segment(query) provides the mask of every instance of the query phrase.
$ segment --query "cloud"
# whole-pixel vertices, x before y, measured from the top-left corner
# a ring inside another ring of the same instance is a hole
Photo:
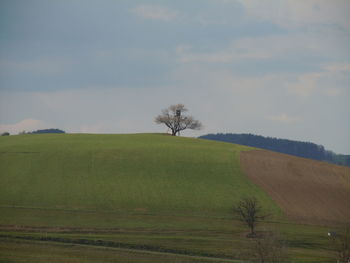
[[[296,117],[290,116],[285,113],[280,113],[282,114],[271,116],[267,116],[266,119],[277,122],[289,124],[297,122],[301,120],[299,117]]]
[[[47,128],[51,128],[48,124],[40,120],[32,119],[25,119],[13,124],[0,124],[0,132],[4,132],[6,131],[11,133],[9,134],[16,134],[22,131],[33,131],[39,129]]]
[[[283,1],[275,0],[268,0],[264,1],[258,0],[237,0],[246,8],[246,12],[253,17],[265,21],[269,21],[288,28],[295,28],[305,26],[328,26],[332,27],[337,26],[344,30],[350,30],[350,18],[348,14],[350,7],[350,2],[347,0],[313,0],[303,1],[287,0]]]
[[[316,92],[321,93],[328,96],[338,96],[342,93],[344,89],[348,89],[348,87],[350,80],[349,74],[350,72],[350,64],[339,63],[337,64],[332,64],[323,66],[321,71],[305,74],[298,76],[296,81],[292,82],[286,84],[289,92],[295,95],[302,97],[308,97]]]
[[[318,79],[323,75],[320,73],[309,73],[311,74],[306,74],[299,76],[296,82],[287,84],[287,88],[289,92],[298,96],[305,97],[309,96],[310,95],[316,90],[318,82]]]
[[[225,49],[217,51],[204,53],[196,52],[192,52],[190,46],[179,45],[176,49],[176,53],[178,57],[178,61],[184,63],[192,63],[196,62],[201,63],[231,63],[239,60],[246,59],[264,59],[268,58],[272,55],[261,49],[256,49],[247,47],[243,48],[240,44],[241,41],[237,42]]]
[[[287,34],[249,37],[244,37],[232,40],[222,47],[202,52],[197,51],[199,48],[186,44],[178,45],[176,48],[177,61],[183,63],[231,63],[243,61],[256,60],[266,61],[269,60],[284,60],[285,64],[287,62],[299,63],[301,65],[308,63],[314,63],[319,66],[321,59],[326,60],[331,60],[335,61],[339,59],[343,60],[350,56],[347,56],[349,50],[346,44],[350,39],[348,35],[340,34],[330,31],[326,39],[323,33],[317,32],[307,34],[294,31]],[[345,63],[344,68],[349,66]]]
[[[331,64],[325,67],[329,72],[348,72],[349,74],[350,70],[350,63],[339,63],[335,64]]]
[[[177,18],[178,14],[177,11],[169,9],[164,7],[152,5],[140,5],[130,10],[132,13],[136,15],[146,19],[157,20],[168,22],[173,20]]]

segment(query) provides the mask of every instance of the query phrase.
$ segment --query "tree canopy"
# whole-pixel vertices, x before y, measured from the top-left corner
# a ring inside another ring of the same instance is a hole
[[[189,110],[182,104],[177,104],[175,105],[171,105],[167,108],[162,110],[162,113],[155,118],[155,122],[158,124],[164,124],[170,129],[173,136],[175,136],[180,133],[180,131],[187,129],[189,129],[198,130],[202,128],[202,124],[197,120],[196,120],[191,116],[184,114]]]

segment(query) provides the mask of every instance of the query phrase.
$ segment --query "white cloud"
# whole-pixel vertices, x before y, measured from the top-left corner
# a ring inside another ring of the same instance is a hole
[[[285,113],[282,113],[278,115],[268,116],[265,118],[272,121],[275,121],[283,123],[289,124],[297,122],[301,120],[299,117],[290,116]]]
[[[53,127],[49,127],[48,124],[40,120],[32,119],[25,119],[13,124],[0,124],[0,131],[3,132],[7,131],[8,132],[11,134],[16,134],[23,131],[33,131],[39,129],[47,128],[51,128]]]
[[[148,19],[155,20],[159,20],[167,22],[171,21],[177,18],[178,14],[175,10],[172,10],[164,7],[152,5],[140,5],[130,10],[132,11],[131,12],[143,18]]]

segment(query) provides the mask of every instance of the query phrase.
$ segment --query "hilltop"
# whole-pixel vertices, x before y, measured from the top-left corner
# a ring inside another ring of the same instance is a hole
[[[255,196],[274,211],[278,211],[277,207],[267,195],[244,176],[240,168],[239,154],[241,150],[248,150],[248,147],[196,139],[154,134],[111,135],[73,134],[45,134],[33,135],[2,137],[0,143],[2,177],[2,188],[0,192],[0,205],[5,206],[111,211],[116,210],[165,211],[182,211],[218,213],[228,214],[233,203],[245,194]]]

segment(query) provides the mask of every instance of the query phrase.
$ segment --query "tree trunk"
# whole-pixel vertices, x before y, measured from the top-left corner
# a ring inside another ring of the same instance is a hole
[[[255,230],[255,226],[254,225],[250,225],[250,230],[251,230],[249,234],[246,236],[250,238],[255,238],[256,236]]]

